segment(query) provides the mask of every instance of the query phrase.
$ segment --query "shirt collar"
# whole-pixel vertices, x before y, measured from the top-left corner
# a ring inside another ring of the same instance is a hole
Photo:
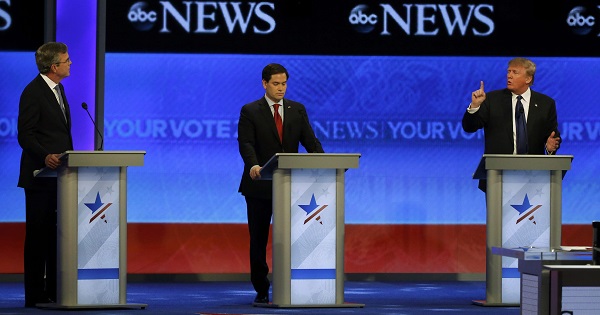
[[[271,99],[266,96],[266,93],[264,97],[265,98],[269,106],[270,107],[271,107],[275,104],[280,104],[283,108],[284,101],[283,99],[278,102],[278,103],[273,102]]]
[[[523,94],[520,94],[525,102],[529,103],[531,96],[531,91],[529,87]],[[514,93],[514,92],[510,92],[512,93],[513,101],[519,95]]]
[[[41,76],[50,88],[54,90],[54,89],[58,84],[53,81],[47,76],[44,74],[40,74]]]

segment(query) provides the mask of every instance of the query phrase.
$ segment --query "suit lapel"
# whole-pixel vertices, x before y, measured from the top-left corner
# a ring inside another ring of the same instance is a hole
[[[284,139],[286,138],[286,134],[290,134],[285,130],[288,128],[288,122],[292,121],[291,118],[292,118],[291,115],[292,111],[290,110],[291,108],[290,102],[283,99],[283,105],[284,103],[283,110],[283,134]]]
[[[275,137],[278,142],[280,142],[279,140],[279,136],[272,112],[270,107],[267,102],[264,96],[261,100],[260,105],[260,110],[263,116],[269,127],[272,131],[273,136]],[[285,122],[284,125],[285,127]]]
[[[543,116],[541,113],[542,109],[539,105],[540,104],[538,101],[537,93],[532,90],[531,91],[529,103],[529,108],[527,118],[527,124],[528,136],[535,132],[533,125],[534,126],[538,117]]]
[[[513,129],[515,121],[515,118],[513,114],[512,93],[507,89],[505,89],[505,93],[503,93],[503,99],[502,104],[506,104],[505,107],[505,113],[506,119],[510,122],[506,125],[511,127],[509,128],[508,128],[506,136],[509,137],[511,143],[515,142],[514,141],[514,138]]]
[[[55,116],[59,119],[64,123],[65,127],[68,127],[69,116],[67,114],[67,121],[65,121],[65,117],[62,112],[60,105],[53,91],[48,86],[42,77],[39,77],[41,88],[43,89],[44,93],[52,112],[54,112]],[[61,92],[63,97],[63,101],[65,104],[65,110],[67,113],[67,104],[66,99],[64,96],[64,91],[62,85],[59,84],[59,88]]]
[[[42,77],[39,74],[36,79],[37,81],[37,87],[38,92],[41,97],[45,98],[47,104],[41,106],[49,106],[49,112],[50,114],[54,113],[56,119],[59,119],[62,123],[69,135],[70,147],[72,150],[73,146],[73,142],[71,132],[71,122],[69,106],[65,95],[64,90],[62,84],[60,87],[63,97],[63,101],[65,105],[65,109],[67,118],[66,122],[59,104],[54,93]]]
[[[70,128],[71,122],[70,111],[70,107],[67,100],[66,95],[64,92],[64,87],[61,83],[60,85],[60,90],[62,94],[62,95],[65,111],[64,115],[65,113],[66,123],[65,121],[67,128],[71,129]],[[62,114],[62,109],[61,111],[61,116]],[[60,110],[60,106],[59,104],[59,108]]]

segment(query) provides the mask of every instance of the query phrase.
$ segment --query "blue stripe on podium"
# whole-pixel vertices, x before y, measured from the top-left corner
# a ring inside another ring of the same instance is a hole
[[[336,269],[292,269],[291,272],[291,280],[312,279],[336,279]]]
[[[502,278],[520,278],[521,276],[520,271],[519,273],[518,268],[503,268],[502,271]]]
[[[107,279],[119,279],[119,268],[108,268],[106,269],[78,269],[78,280],[86,280]]]

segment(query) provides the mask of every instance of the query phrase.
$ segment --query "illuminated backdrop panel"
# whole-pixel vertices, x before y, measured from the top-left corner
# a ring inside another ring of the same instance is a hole
[[[507,58],[447,57],[353,57],[173,54],[108,54],[105,136],[107,150],[147,150],[144,168],[131,168],[130,188],[130,220],[145,222],[246,222],[244,199],[237,192],[242,163],[237,150],[236,125],[241,105],[264,96],[259,76],[263,66],[272,61],[286,65],[290,73],[287,97],[305,104],[317,135],[328,152],[361,152],[360,168],[348,173],[346,197],[346,222],[351,223],[485,223],[485,198],[471,178],[483,151],[482,133],[466,134],[461,130],[460,119],[470,100],[470,92],[478,88],[480,79],[485,82],[487,89],[504,88]],[[574,154],[573,170],[564,178],[564,223],[585,223],[595,218],[599,187],[595,179],[600,171],[593,157],[598,148],[600,107],[583,105],[595,103],[599,93],[593,82],[600,70],[600,59],[562,58],[535,58],[539,69],[533,89],[556,97],[560,123],[564,139],[561,154]]]
[[[459,126],[462,114],[469,102],[470,92],[478,88],[480,79],[484,81],[487,89],[504,88],[507,57],[348,57],[174,54],[112,54],[107,54],[105,145],[107,150],[147,150],[145,167],[129,169],[129,222],[245,222],[244,198],[236,192],[243,164],[237,151],[236,126],[240,107],[247,102],[257,99],[264,94],[260,81],[260,71],[267,62],[282,62],[290,72],[288,97],[304,103],[317,134],[327,152],[361,152],[360,168],[347,174],[346,195],[347,223],[485,223],[485,195],[476,189],[477,182],[470,178],[483,152],[482,133],[465,134]],[[564,178],[563,205],[563,223],[587,223],[598,218],[600,167],[596,161],[600,139],[600,95],[596,85],[600,62],[598,58],[533,58],[539,69],[533,89],[554,96],[557,102],[560,127],[564,141],[560,153],[574,155],[573,168]],[[0,131],[0,147],[6,159],[0,175],[0,184],[4,210],[0,212],[0,221],[23,221],[24,217],[22,191],[17,188],[19,149],[16,139],[16,122],[18,107],[18,92],[35,74],[31,53],[1,53],[0,65],[13,75],[1,82]]]
[[[534,1],[444,2],[416,1],[404,3],[385,1],[293,1],[233,2],[108,0],[107,5],[107,39],[104,130],[106,150],[146,150],[145,167],[129,169],[129,222],[178,222],[241,223],[246,221],[244,199],[237,192],[242,163],[237,150],[236,129],[240,106],[263,96],[259,73],[268,62],[282,62],[290,72],[288,98],[305,103],[316,133],[327,152],[361,153],[360,168],[346,174],[346,222],[388,224],[485,224],[485,199],[471,176],[483,152],[483,133],[465,134],[459,125],[472,93],[483,79],[487,90],[504,88],[507,61],[516,55],[530,56],[539,66],[533,89],[556,98],[561,132],[564,140],[560,153],[576,156],[563,184],[563,223],[587,223],[598,218],[600,168],[594,158],[599,149],[600,117],[598,78],[600,63],[599,55],[600,23],[600,7],[592,1],[561,1],[541,11]],[[0,42],[0,66],[7,73],[0,82],[0,146],[6,163],[0,170],[0,198],[3,202],[0,222],[24,221],[23,194],[16,186],[20,151],[15,137],[19,93],[36,73],[30,41],[15,46],[4,40]],[[14,3],[0,2],[0,39],[22,34],[14,29],[2,30],[20,6]],[[67,88],[82,77],[77,75],[77,60],[87,60],[73,51],[74,75],[64,81]],[[86,116],[78,106],[89,99],[76,99],[76,91],[70,92],[73,109]],[[86,117],[74,134],[94,133]],[[527,42],[515,44],[511,41],[518,32]]]

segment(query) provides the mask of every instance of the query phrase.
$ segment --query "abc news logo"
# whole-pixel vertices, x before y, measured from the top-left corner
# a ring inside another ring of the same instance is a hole
[[[491,16],[494,10],[493,6],[486,4],[405,4],[394,7],[389,4],[381,3],[376,9],[364,4],[357,5],[351,11],[348,17],[349,24],[359,33],[371,33],[379,24],[382,30],[379,35],[390,35],[399,27],[406,35],[425,36],[435,36],[441,31],[445,31],[449,36],[458,33],[462,36],[469,34],[480,36],[488,36],[494,32],[495,24]],[[576,6],[567,14],[566,23],[573,33],[579,35],[591,34],[597,24],[597,20],[600,16],[600,5],[594,13],[582,6]]]
[[[390,35],[399,28],[407,35],[423,36],[435,36],[442,32],[446,32],[449,36],[457,33],[461,36],[472,34],[476,36],[489,36],[495,31],[495,24],[492,18],[494,6],[487,4],[405,4],[393,6],[386,3],[380,3],[378,7],[372,8],[364,4],[357,5],[351,11],[348,18],[349,22],[358,33],[371,33],[379,24],[381,29],[380,35]]]
[[[257,34],[268,34],[274,31],[276,24],[274,16],[275,5],[271,2],[251,2],[242,4],[241,2],[218,2],[184,1],[175,5],[168,1],[160,1],[160,9],[153,8],[147,3],[142,1],[134,3],[130,8],[126,17],[137,31],[150,31],[156,24],[160,24],[159,33],[169,33],[175,29],[182,29],[187,33],[217,33],[222,26],[226,27],[228,33],[232,34],[238,30],[243,34],[250,32]]]
[[[566,20],[567,24],[574,34],[581,35],[586,35],[591,34],[597,24],[596,20],[600,14],[600,6],[598,6],[596,12],[592,12],[583,6],[576,6],[570,11]],[[600,36],[600,30],[597,35]]]

